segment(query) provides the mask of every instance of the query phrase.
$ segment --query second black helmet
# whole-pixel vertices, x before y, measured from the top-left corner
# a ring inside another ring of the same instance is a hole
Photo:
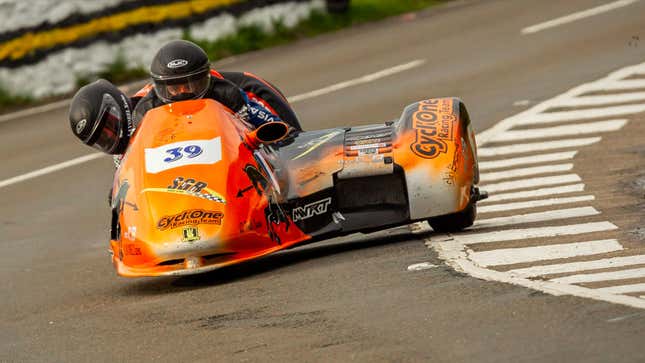
[[[208,56],[199,46],[191,42],[183,40],[176,40],[168,43],[159,49],[153,59],[150,69],[156,95],[163,101],[167,103],[200,98],[207,92],[210,80],[210,73]]]

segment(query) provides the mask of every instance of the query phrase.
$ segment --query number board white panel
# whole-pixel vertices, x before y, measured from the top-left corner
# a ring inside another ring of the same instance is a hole
[[[209,140],[194,140],[177,142],[153,148],[145,148],[145,165],[147,173],[155,174],[160,172],[178,167],[189,165],[206,164],[214,164],[221,160],[222,154],[220,136]]]

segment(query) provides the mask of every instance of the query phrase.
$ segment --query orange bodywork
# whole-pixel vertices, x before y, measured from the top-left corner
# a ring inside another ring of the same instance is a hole
[[[252,183],[243,171],[246,167],[259,168],[251,149],[243,143],[243,137],[248,131],[227,108],[211,100],[196,100],[166,105],[149,111],[142,125],[138,128],[115,176],[113,195],[113,205],[118,214],[116,232],[111,241],[114,264],[119,274],[125,276],[150,276],[200,272],[253,258],[284,248],[310,238],[294,225],[267,223],[266,211],[272,192]],[[163,170],[151,169],[150,160],[156,157],[155,149],[167,157],[161,160]],[[222,150],[206,150],[213,145],[203,144],[204,140],[217,140],[216,146]],[[207,152],[217,153],[209,160],[201,158]],[[201,146],[201,153],[189,160]],[[180,161],[186,164],[176,166]]]
[[[162,106],[149,111],[135,133],[116,173],[111,197],[112,211],[111,257],[119,275],[130,277],[193,274],[248,260],[299,244],[345,234],[375,230],[457,213],[474,203],[478,178],[476,144],[465,106],[456,97],[421,101],[408,106],[399,120],[384,124],[303,132],[284,140],[280,147],[264,147],[262,135],[286,135],[286,126],[275,124],[252,131],[226,107],[212,100],[192,100]]]
[[[474,131],[469,123],[463,122],[467,117],[465,108],[459,109],[463,104],[457,98],[439,98],[421,101],[408,107],[407,111],[412,112],[411,116],[403,114],[402,120],[409,120],[411,125],[402,124],[394,149],[394,159],[406,172],[411,208],[411,219],[444,214],[436,212],[436,209],[462,211],[470,201],[472,187],[478,182],[477,155]],[[415,205],[421,205],[421,211],[416,213],[412,211]]]

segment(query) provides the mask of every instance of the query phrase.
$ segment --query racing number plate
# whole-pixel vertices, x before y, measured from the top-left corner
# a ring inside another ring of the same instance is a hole
[[[214,164],[221,160],[222,155],[221,146],[221,138],[217,137],[209,140],[194,140],[177,142],[153,148],[145,148],[145,165],[147,173],[155,174],[167,170],[182,166],[201,164]]]

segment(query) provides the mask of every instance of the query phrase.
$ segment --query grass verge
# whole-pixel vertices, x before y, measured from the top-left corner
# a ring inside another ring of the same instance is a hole
[[[448,0],[351,0],[349,10],[342,14],[332,14],[320,11],[314,11],[308,18],[292,28],[287,28],[280,22],[274,23],[273,32],[267,33],[257,26],[247,26],[238,28],[238,33],[213,42],[202,41],[198,39],[193,39],[188,33],[186,38],[202,46],[212,61],[251,51],[263,49],[287,43],[296,40],[334,31],[355,25],[383,19],[389,17],[420,10]]]
[[[340,14],[332,14],[320,11],[315,11],[307,18],[291,29],[279,22],[275,23],[272,32],[268,33],[257,26],[241,26],[235,34],[212,42],[203,41],[193,38],[187,33],[184,38],[195,42],[204,48],[212,61],[243,53],[267,48],[287,43],[299,39],[306,38],[360,24],[379,20],[389,17],[420,10],[450,0],[351,0],[350,6],[347,12]],[[147,70],[140,68],[129,68],[122,55],[117,55],[116,59],[98,74],[78,75],[76,84],[80,87],[99,78],[105,78],[117,84],[135,80],[147,77]],[[71,96],[69,94],[37,100],[25,96],[13,95],[0,85],[0,113],[26,106],[42,103]]]
[[[34,99],[28,96],[20,95],[15,95],[9,92],[5,87],[0,85],[0,111],[9,108],[13,108],[30,105],[34,103]]]
[[[104,70],[97,74],[78,75],[76,81],[77,87],[79,88],[100,78],[109,79],[112,83],[119,84],[149,76],[146,70],[142,68],[133,68],[129,67],[123,55],[122,54],[118,54],[113,62],[109,64]]]

